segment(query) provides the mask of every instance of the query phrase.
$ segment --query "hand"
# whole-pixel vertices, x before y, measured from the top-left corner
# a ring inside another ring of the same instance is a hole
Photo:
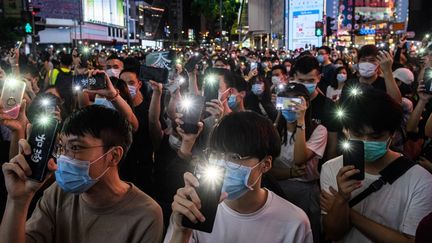
[[[399,48],[403,48],[405,45],[407,41],[407,38],[406,33],[399,41],[397,47]]]
[[[26,140],[22,139],[19,142],[19,154],[11,159],[9,163],[4,163],[2,167],[3,172],[5,179],[5,185],[8,193],[8,197],[14,201],[25,202],[29,202],[33,196],[42,186],[49,178],[53,174],[51,173],[47,174],[45,180],[41,183],[31,180],[27,177],[33,174],[24,156],[31,154],[31,149],[29,145]],[[56,170],[57,166],[52,158],[48,163],[48,170],[51,172]]]
[[[426,93],[426,91],[425,86],[423,81],[422,80],[419,84],[419,85],[417,89],[419,98],[420,98],[420,101],[422,101],[426,103],[432,98],[432,94]]]
[[[0,81],[4,81],[6,78],[6,74],[4,70],[0,67]]]
[[[161,94],[163,89],[163,85],[160,83],[158,83],[152,80],[149,80],[149,82],[153,91],[154,92],[158,94]]]
[[[253,68],[255,69],[250,70],[248,74],[249,79],[250,79],[258,75],[258,71],[257,68]]]
[[[380,51],[377,56],[378,61],[382,71],[385,72],[392,72],[393,58],[391,54],[386,51]]]
[[[214,99],[210,101],[212,102],[206,102],[206,111],[212,115],[215,119],[219,119],[223,116],[223,112],[224,110],[222,102],[216,99]]]
[[[176,113],[176,117],[175,121],[177,124],[178,125],[176,130],[181,137],[182,139],[182,143],[187,143],[194,144],[197,138],[203,129],[204,126],[202,122],[198,122],[197,124],[198,128],[198,132],[195,134],[187,134],[181,127],[184,123],[182,119],[183,115],[184,114],[178,113]]]
[[[330,193],[326,192],[325,190],[321,190],[320,199],[320,205],[322,210],[326,212],[329,212],[333,205],[335,199],[335,195],[337,195],[337,191],[332,187],[330,185],[329,191],[330,189]]]
[[[3,108],[1,102],[0,103],[0,125],[3,125],[7,127],[11,130],[15,132],[19,132],[20,131],[24,133],[26,129],[28,122],[28,120],[26,116],[26,100],[23,99],[22,103],[21,104],[18,117],[15,119],[10,118],[10,116],[4,113],[3,112]]]
[[[196,192],[195,188],[200,187],[199,182],[197,178],[193,174],[186,172],[184,176],[185,187],[178,189],[176,195],[174,196],[174,200],[172,204],[173,216],[175,227],[185,230],[182,226],[182,218],[187,217],[191,221],[197,223],[198,221],[203,222],[205,221],[205,218],[201,212],[199,211],[201,207],[201,200]],[[220,203],[227,198],[226,192],[222,192],[220,199]]]
[[[423,68],[425,68],[432,67],[432,56],[429,55],[425,55],[427,56],[422,57],[421,61]]]
[[[19,63],[19,49],[15,48],[14,47],[10,54],[8,58],[9,64],[13,67],[18,65]]]
[[[302,102],[295,105],[294,106],[295,110],[298,115],[298,117],[297,121],[300,122],[304,122],[305,115],[307,108],[307,103],[304,97],[299,97],[302,101]]]
[[[306,166],[307,165],[303,164],[299,166],[295,164],[294,165],[291,169],[291,176],[292,178],[301,177],[305,175],[306,173]]]
[[[89,94],[97,94],[102,96],[109,100],[113,99],[116,95],[118,91],[119,90],[116,90],[107,74],[105,72],[98,70],[94,70],[89,73],[93,76],[102,73],[103,73],[105,77],[106,87],[105,89],[95,90],[84,89],[83,92],[85,92]]]
[[[361,172],[352,165],[349,166],[345,166],[340,169],[336,177],[337,181],[338,189],[338,195],[342,197],[344,200],[348,202],[350,200],[352,191],[356,190],[362,186],[361,181],[360,181],[349,179],[349,177],[356,174]]]

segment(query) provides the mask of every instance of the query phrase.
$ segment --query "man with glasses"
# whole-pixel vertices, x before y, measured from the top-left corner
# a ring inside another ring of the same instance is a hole
[[[353,79],[347,81],[342,91],[341,100],[345,99],[356,85],[360,83],[369,85],[388,93],[399,105],[402,101],[402,97],[398,86],[393,76],[392,70],[393,58],[391,54],[384,50],[380,51],[375,45],[365,45],[360,50],[358,56],[359,64],[358,62],[357,68],[360,77]]]
[[[3,170],[8,197],[3,219],[0,228],[0,238],[5,242],[157,242],[161,240],[163,230],[162,213],[160,208],[155,201],[131,184],[120,180],[118,173],[118,165],[123,159],[129,148],[132,141],[131,126],[117,111],[99,106],[89,106],[74,113],[64,122],[54,154],[56,161],[50,160],[48,166],[50,173],[42,184],[28,178],[32,172],[25,158],[32,151],[26,140],[19,140],[20,153],[2,166]],[[43,196],[38,202],[35,210],[29,220],[25,222],[29,205],[34,195],[49,179],[52,172],[54,172],[56,181],[45,191]]]
[[[196,177],[190,173],[184,173],[185,187],[179,189],[176,194],[172,206],[173,211],[169,228],[164,242],[301,242],[313,242],[312,235],[309,221],[305,213],[299,208],[265,188],[261,188],[262,175],[271,169],[273,158],[279,156],[280,150],[280,138],[270,120],[254,112],[234,112],[225,116],[214,129],[209,142],[209,162],[216,164],[225,168],[225,174],[222,189],[221,202],[218,207],[212,233],[207,233],[186,228],[182,226],[182,218],[186,217],[193,222],[204,222],[206,219],[200,211],[201,201],[196,191],[197,187],[206,185],[200,185]]]

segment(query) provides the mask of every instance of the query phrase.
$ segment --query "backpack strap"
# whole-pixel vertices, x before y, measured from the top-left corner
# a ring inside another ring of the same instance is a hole
[[[382,176],[375,181],[367,188],[355,197],[349,201],[349,207],[353,207],[371,194],[379,190],[387,183],[392,184],[413,166],[416,164],[405,156],[401,156],[383,169],[378,173]]]

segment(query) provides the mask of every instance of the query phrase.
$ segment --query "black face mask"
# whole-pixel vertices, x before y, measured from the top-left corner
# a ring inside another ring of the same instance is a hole
[[[408,85],[404,83],[402,83],[399,87],[400,91],[402,96],[404,97],[408,95],[412,94],[412,89],[411,85]]]

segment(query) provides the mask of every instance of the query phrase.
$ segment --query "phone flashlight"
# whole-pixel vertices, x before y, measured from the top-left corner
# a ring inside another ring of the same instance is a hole
[[[222,168],[222,167],[211,164],[207,164],[209,165],[206,165],[202,168],[200,168],[201,172],[200,170],[201,173],[197,173],[199,178],[197,179],[200,179],[207,184],[212,185],[217,183],[223,180],[224,175],[224,171]]]
[[[50,121],[50,117],[47,115],[42,115],[38,117],[37,120],[37,124],[44,127],[48,125],[49,125]]]
[[[184,97],[180,103],[180,107],[182,112],[188,112],[191,108],[193,104],[192,103],[192,99],[189,97]]]
[[[337,118],[342,119],[345,115],[345,113],[343,109],[341,108],[340,108],[336,110],[336,114]]]
[[[180,77],[182,78],[179,78],[179,84],[183,84],[185,82],[185,78],[184,77]]]
[[[81,90],[81,87],[79,85],[75,85],[73,89],[75,90],[73,91],[77,91],[76,92]]]
[[[217,83],[217,79],[215,75],[210,75],[208,76],[207,76],[206,80],[208,84],[213,86],[214,85]]]
[[[350,90],[350,95],[354,97],[360,95],[361,93],[361,92],[358,88],[354,87]]]
[[[343,141],[341,145],[342,145],[343,150],[348,151],[349,151],[351,147],[349,141],[345,140],[346,141]]]

